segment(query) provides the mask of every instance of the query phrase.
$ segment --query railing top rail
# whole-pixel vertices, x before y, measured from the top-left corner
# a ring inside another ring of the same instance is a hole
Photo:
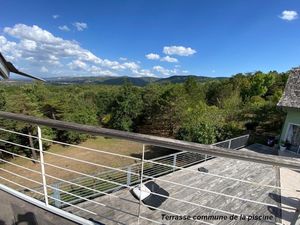
[[[266,164],[285,167],[300,170],[300,163],[298,160],[280,156],[269,155],[265,155],[261,154],[241,151],[230,150],[214,146],[195,143],[177,140],[149,135],[135,133],[103,128],[95,126],[84,125],[75,123],[49,119],[40,118],[36,117],[13,113],[0,111],[0,117],[29,123],[33,124],[46,126],[58,129],[65,130],[75,131],[95,135],[99,135],[108,137],[117,138],[163,147],[182,151],[186,151],[228,158],[249,161]]]
[[[248,134],[244,134],[246,135],[243,135],[236,137],[224,140],[224,141],[217,142],[212,144],[213,145],[221,144],[224,143],[229,142],[234,140],[239,139],[246,137],[247,137],[251,136]]]

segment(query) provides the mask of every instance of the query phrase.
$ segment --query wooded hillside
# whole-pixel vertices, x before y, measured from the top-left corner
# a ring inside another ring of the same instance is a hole
[[[173,83],[167,82],[159,83],[155,82],[142,87],[135,86],[128,82],[120,86],[111,86],[96,84],[84,84],[58,85],[43,83],[34,83],[19,85],[0,85],[0,110],[35,116],[99,126],[116,129],[158,135],[208,144],[243,134],[247,128],[259,132],[266,132],[279,133],[285,114],[275,106],[282,94],[287,78],[287,73],[278,73],[274,71],[268,73],[257,72],[253,74],[239,74],[227,79],[200,81],[194,77],[190,77],[182,83]],[[52,139],[70,143],[79,143],[87,139],[88,135],[65,131],[59,131],[54,129],[44,128],[43,133]],[[23,133],[36,135],[36,129],[32,125],[1,119],[0,126]],[[28,138],[1,132],[5,139],[11,141],[22,144],[29,145],[30,140]],[[21,151],[20,149],[1,142],[0,147],[14,151]],[[36,145],[34,139],[32,145]],[[28,156],[33,153],[27,152]]]

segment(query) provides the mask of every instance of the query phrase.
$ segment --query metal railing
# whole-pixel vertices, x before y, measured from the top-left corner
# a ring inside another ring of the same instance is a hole
[[[100,190],[104,192],[109,193],[122,189],[122,186],[113,184],[107,184],[106,182],[100,181],[94,178],[80,177],[68,181],[71,183],[57,182],[50,185],[55,188],[53,191],[52,196],[59,200],[54,201],[54,205],[59,208],[69,206],[61,203],[59,199],[69,203],[74,204],[84,201],[83,200],[74,196],[71,196],[65,193],[61,193],[60,190],[66,191],[70,191],[82,197],[89,198],[94,198],[103,195],[92,190],[86,190],[86,187],[96,190]],[[161,164],[147,163],[147,168],[143,171],[145,175],[153,177],[159,177],[178,170],[177,167],[184,168],[215,158],[212,156],[182,151],[158,157],[151,159],[152,162],[156,162]],[[117,178],[118,182],[131,186],[137,184],[138,180],[137,176],[131,176],[132,172],[138,173],[141,163],[137,163],[119,168],[120,170],[128,172],[124,172],[109,170],[92,175],[99,178],[113,177]],[[213,144],[212,145],[236,150],[246,146],[250,135],[245,135]],[[85,187],[74,187],[73,183],[77,184]],[[41,191],[42,187],[35,190]],[[33,195],[38,199],[39,195]]]
[[[52,205],[58,207],[67,206],[64,210],[84,218],[95,218],[95,220],[115,223],[130,224],[134,218],[140,223],[147,221],[152,223],[164,224],[163,219],[153,212],[153,216],[149,217],[149,212],[145,213],[146,208],[170,215],[181,216],[185,214],[180,210],[176,210],[167,204],[157,205],[133,198],[130,192],[135,184],[146,185],[153,181],[167,189],[170,193],[161,192],[150,189],[142,192],[148,192],[155,199],[172,202],[176,205],[180,205],[181,209],[200,209],[208,215],[218,214],[240,216],[245,213],[238,210],[246,205],[246,209],[262,209],[257,207],[266,207],[280,210],[280,205],[266,201],[260,196],[255,196],[260,192],[266,195],[268,189],[273,193],[283,190],[278,184],[259,181],[253,178],[260,176],[255,169],[255,165],[264,165],[260,167],[272,174],[273,168],[283,167],[300,170],[300,163],[292,159],[276,156],[272,156],[243,151],[236,151],[237,146],[243,147],[247,139],[247,135],[211,145],[206,145],[147,135],[138,134],[83,125],[4,112],[0,112],[0,117],[28,123],[37,126],[37,136],[30,135],[2,128],[2,132],[10,132],[14,134],[34,138],[38,141],[38,148],[31,147],[1,139],[0,142],[7,143],[7,148],[0,149],[3,153],[27,160],[36,162],[40,167],[30,168],[1,157],[0,161],[13,167],[0,167],[1,174],[0,179],[15,189],[23,188],[30,197],[37,195],[42,196],[45,207],[51,209]],[[133,165],[119,168],[78,158],[43,150],[43,144],[47,142],[58,143],[58,141],[48,139],[43,137],[40,126],[46,126],[58,129],[75,131],[90,134],[123,139],[142,143],[142,149],[141,158],[60,142],[59,144],[75,147],[86,152],[95,152],[100,154],[140,161]],[[69,168],[47,161],[46,155],[54,157],[108,170],[100,174],[90,174],[75,168]],[[145,144],[182,151],[169,156],[152,159],[145,159]],[[224,173],[235,165],[246,166],[250,164],[254,174],[248,177],[234,177]],[[223,199],[218,206],[212,200],[203,202],[195,201],[191,198],[180,198],[177,190],[203,194],[203,198],[208,197],[217,201]],[[28,149],[39,153],[39,159],[32,159],[27,156],[10,151],[9,146],[14,146],[24,149]],[[85,178],[84,180],[65,179],[47,172],[50,167],[58,170]],[[206,217],[187,218],[201,224],[217,224],[218,220],[209,221]],[[234,190],[244,185],[248,187],[244,189],[256,194],[245,194],[241,196]],[[222,204],[227,201],[231,204],[236,203],[239,207],[227,208]],[[222,169],[222,162],[226,165],[227,161],[217,161],[224,158],[234,164]],[[204,181],[196,185],[185,181],[188,178],[197,178],[195,182]],[[213,190],[223,182],[227,184],[224,190]],[[18,173],[16,169],[28,171],[27,176]],[[199,170],[199,164],[211,169],[207,170]],[[17,180],[9,179],[9,175],[13,175]],[[41,185],[42,189],[37,191],[36,187]],[[216,165],[223,170],[216,170]],[[210,189],[204,186],[211,184]],[[214,157],[217,159],[206,161]],[[58,186],[57,182],[64,183]],[[126,218],[125,222],[119,221]],[[189,174],[186,178],[183,174]],[[34,179],[37,175],[40,179]],[[110,210],[106,214],[104,210]],[[288,191],[297,192],[292,189]],[[247,164],[242,164],[243,160]],[[92,180],[94,184],[90,184]]]

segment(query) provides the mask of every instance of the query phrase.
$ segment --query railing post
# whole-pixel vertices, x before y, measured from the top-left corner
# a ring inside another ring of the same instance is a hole
[[[143,177],[144,157],[145,150],[145,146],[143,143],[142,152],[141,166],[140,179],[140,195],[139,202],[138,217],[138,224],[140,224],[140,219],[141,209],[142,201],[141,199],[142,195],[142,191]]]
[[[173,161],[173,173],[176,169],[175,166],[176,168],[177,155],[178,154],[174,154]]]
[[[42,176],[43,188],[45,201],[45,205],[48,206],[48,197],[47,188],[45,172],[44,163],[43,150],[42,139],[42,134],[41,130],[39,126],[37,126],[38,136],[39,149],[40,157],[41,174]]]
[[[127,186],[130,186],[131,184],[131,166],[128,166],[127,173]]]
[[[228,149],[231,149],[231,142],[232,140],[230,138],[229,143]]]
[[[54,201],[54,205],[59,208],[61,206],[60,195],[59,187],[59,183],[55,183],[57,184],[53,184],[54,189],[53,190],[53,198],[55,199]]]

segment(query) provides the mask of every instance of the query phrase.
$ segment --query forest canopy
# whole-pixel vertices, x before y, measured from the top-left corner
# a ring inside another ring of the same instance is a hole
[[[209,144],[243,134],[247,129],[256,132],[269,132],[279,134],[285,114],[275,106],[282,95],[289,73],[279,73],[272,71],[268,73],[259,72],[246,74],[238,74],[227,79],[218,79],[202,82],[192,77],[187,78],[184,83],[151,83],[143,87],[134,86],[129,81],[120,86],[92,84],[57,85],[44,83],[34,83],[19,85],[13,85],[1,84],[0,89],[0,110],[34,116],[59,120],[70,121],[82,124],[93,125],[109,128],[175,138],[200,143]],[[61,131],[49,128],[43,128],[43,134],[52,139],[69,143],[79,143],[87,139],[89,135],[66,131]],[[1,119],[0,126],[19,132],[36,135],[36,128],[29,124],[21,123]],[[26,145],[36,145],[34,140],[3,132],[7,140]],[[11,151],[21,151],[10,146]],[[1,143],[1,148],[8,144]]]

